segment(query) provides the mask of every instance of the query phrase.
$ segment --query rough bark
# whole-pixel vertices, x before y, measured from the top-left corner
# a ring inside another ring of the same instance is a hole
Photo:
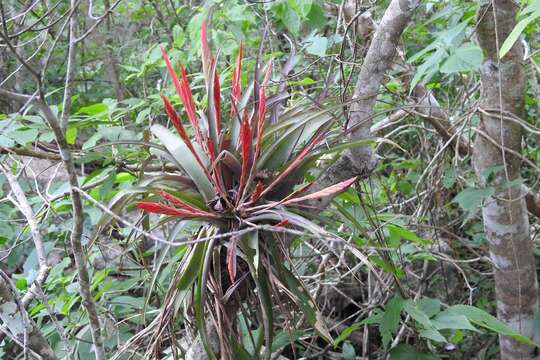
[[[385,75],[391,65],[396,53],[400,37],[409,21],[418,2],[411,0],[392,0],[375,32],[359,74],[353,95],[352,103],[349,113],[349,122],[348,126],[351,130],[348,135],[350,141],[369,138],[372,124],[372,117],[377,96]],[[370,145],[363,145],[344,152],[340,158],[325,171],[317,181],[311,191],[317,191],[354,176],[365,178],[372,172],[378,162]],[[315,205],[319,210],[324,209],[332,199],[328,198],[319,200]]]
[[[519,116],[523,114],[525,80],[522,65],[522,50],[518,42],[504,58],[498,60],[498,48],[514,27],[517,9],[517,5],[512,0],[495,0],[482,5],[479,12],[478,41],[484,52],[486,59],[481,71],[482,94],[481,103],[482,107],[502,110],[500,116],[482,114],[478,128],[492,140],[479,133],[476,138],[473,153],[476,174],[483,185],[495,187],[494,194],[485,201],[482,210],[485,233],[489,244],[490,256],[494,264],[494,275],[498,317],[515,330],[528,337],[538,339],[538,334],[533,334],[533,321],[538,307],[536,270],[529,227],[529,223],[524,193],[520,185],[508,186],[509,182],[518,178],[520,174],[520,159],[507,151],[500,150],[504,147],[519,152],[521,148],[522,133],[519,124],[504,119],[502,112],[507,111]],[[534,359],[534,348],[505,336],[500,336],[500,346],[501,360]],[[486,170],[500,168],[489,183],[486,178]]]

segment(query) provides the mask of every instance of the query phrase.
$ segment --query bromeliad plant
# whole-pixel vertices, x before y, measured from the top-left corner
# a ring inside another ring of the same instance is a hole
[[[207,352],[213,356],[217,350],[222,358],[238,358],[247,351],[238,334],[240,326],[238,318],[242,318],[248,329],[259,328],[251,338],[251,356],[259,356],[263,344],[269,359],[272,347],[274,315],[273,307],[287,298],[302,310],[306,321],[326,340],[331,339],[308,291],[296,273],[288,256],[288,241],[283,237],[287,233],[327,236],[323,229],[295,210],[306,201],[331,195],[344,190],[357,179],[353,178],[323,190],[309,193],[310,182],[291,191],[293,186],[314,163],[320,154],[320,146],[329,131],[333,117],[330,111],[304,107],[286,110],[277,121],[270,122],[267,115],[267,91],[272,72],[272,62],[268,62],[260,85],[257,70],[252,83],[242,92],[242,44],[233,70],[230,100],[223,94],[217,70],[217,60],[209,50],[205,24],[201,30],[203,71],[206,91],[206,111],[197,111],[185,68],[179,63],[179,78],[166,53],[162,50],[166,66],[191,127],[190,134],[169,98],[162,96],[166,112],[178,135],[158,124],[150,129],[167,150],[156,152],[175,164],[189,179],[182,188],[155,188],[147,199],[135,204],[146,212],[166,215],[171,219],[204,222],[198,237],[206,240],[192,243],[182,262],[176,287],[191,294],[185,298],[194,315],[199,336]],[[220,335],[219,347],[213,346],[208,334],[209,323],[218,328]],[[260,310],[253,317],[242,305],[257,302]]]

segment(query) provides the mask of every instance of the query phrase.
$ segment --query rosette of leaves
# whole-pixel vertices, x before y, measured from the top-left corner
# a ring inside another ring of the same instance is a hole
[[[195,318],[195,326],[210,357],[215,357],[216,347],[209,343],[208,324],[217,327],[220,337],[218,350],[221,358],[237,358],[265,353],[265,358],[270,358],[274,325],[274,307],[286,299],[302,312],[308,325],[327,341],[331,339],[315,303],[289,260],[287,234],[307,234],[311,236],[328,236],[323,229],[297,210],[303,202],[341,192],[357,179],[353,178],[319,191],[308,193],[311,183],[301,185],[293,191],[292,186],[315,162],[321,153],[320,148],[331,126],[333,115],[328,111],[302,107],[288,109],[277,120],[270,123],[267,111],[267,90],[272,71],[272,62],[267,63],[260,83],[257,74],[247,89],[242,89],[242,45],[234,66],[230,94],[223,93],[217,71],[217,61],[210,52],[204,23],[201,30],[203,71],[205,83],[206,110],[197,111],[185,68],[178,63],[178,75],[163,49],[163,58],[183,108],[181,116],[166,96],[162,96],[166,114],[176,130],[176,134],[161,125],[153,125],[151,131],[164,147],[154,152],[175,164],[185,177],[181,187],[154,183],[145,199],[135,205],[146,212],[165,215],[167,220],[203,222],[197,241],[192,242],[183,259],[174,285],[178,291],[188,293],[183,304]],[[241,339],[239,315],[242,304],[259,304],[254,312],[243,312],[242,318],[248,329],[255,329],[251,335],[251,350],[247,351]],[[185,115],[189,124],[187,128],[182,119]]]

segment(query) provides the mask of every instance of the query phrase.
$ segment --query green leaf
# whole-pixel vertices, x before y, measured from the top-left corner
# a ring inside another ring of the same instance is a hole
[[[189,257],[186,262],[186,265],[178,282],[177,287],[180,290],[186,290],[194,281],[198,275],[200,266],[203,260],[205,247],[205,242],[199,242],[193,247]]]
[[[292,34],[297,35],[298,35],[300,29],[301,23],[300,18],[296,12],[290,7],[289,6],[285,6],[285,10],[282,16],[281,20],[283,23]]]
[[[306,335],[306,332],[302,330],[293,330],[289,331],[282,331],[278,332],[274,338],[272,345],[272,353],[278,351],[289,344],[291,344],[298,340],[303,336]]]
[[[344,343],[342,347],[342,358],[346,360],[355,360],[356,358],[356,354],[355,349],[350,342],[348,342],[348,341]]]
[[[402,298],[398,296],[394,296],[386,305],[383,317],[382,317],[379,329],[381,333],[382,337],[382,342],[385,350],[390,342],[392,334],[396,332],[399,325],[401,311],[403,307],[404,303]]]
[[[413,232],[405,228],[397,226],[393,224],[388,224],[387,227],[389,231],[389,240],[393,247],[397,247],[399,244],[401,239],[407,240],[416,243],[424,245],[431,243],[428,240],[420,238]]]
[[[540,17],[540,11],[536,11],[524,19],[518,22],[512,31],[509,35],[505,40],[502,45],[499,52],[499,58],[502,58],[508,53],[523,31],[528,25],[539,17]]]
[[[531,345],[540,347],[540,344],[537,344],[530,339],[518,333],[507,325],[485,311],[473,306],[465,305],[455,305],[448,308],[446,312],[454,314],[460,314],[465,316],[472,323],[490,330],[502,335],[511,337],[517,340]]]
[[[108,106],[104,103],[97,103],[95,104],[83,107],[80,108],[78,112],[90,115],[95,115],[103,113],[108,111]]]
[[[452,53],[440,68],[440,71],[447,74],[460,72],[471,71],[479,69],[483,61],[483,55],[482,51],[478,46],[473,43],[465,43]]]
[[[4,135],[0,134],[0,146],[11,147],[15,144],[15,141],[11,138]]]
[[[108,199],[113,188],[115,183],[116,178],[116,174],[117,174],[115,169],[113,169],[109,174],[102,185],[101,185],[99,193],[101,199]]]
[[[465,330],[478,331],[470,322],[466,316],[451,312],[445,311],[438,314],[432,321],[433,326],[438,330],[445,329],[458,329]]]
[[[426,299],[421,299],[416,301],[416,303],[421,311],[427,315],[430,318],[436,314],[440,312],[441,303],[438,299],[424,298]]]
[[[159,138],[172,156],[177,165],[182,168],[193,181],[201,193],[207,203],[215,197],[215,192],[208,178],[194,156],[180,138],[161,125],[152,125],[151,130],[155,136]],[[201,150],[197,153],[202,159],[206,159]]]
[[[449,189],[455,184],[456,180],[456,176],[454,167],[449,166],[445,169],[444,174],[442,181],[443,186],[445,189]]]
[[[36,129],[28,129],[26,130],[18,130],[9,132],[7,135],[14,140],[19,144],[24,146],[25,145],[32,142],[36,141],[38,136],[38,130]]]
[[[316,83],[316,81],[309,77],[306,77],[301,80],[297,81],[289,81],[288,84],[291,85],[311,85]]]
[[[20,278],[19,280],[18,278],[15,284],[17,288],[17,289],[22,290],[26,290],[27,286],[27,282],[26,278]]]
[[[488,187],[483,189],[467,188],[455,196],[452,202],[457,203],[462,209],[467,210],[471,210],[475,209],[482,204],[483,200],[494,194],[494,187]]]
[[[326,24],[326,15],[320,4],[316,3],[313,3],[311,7],[310,11],[307,15],[307,21],[309,25],[310,26],[314,28],[320,28]]]
[[[321,57],[325,56],[326,55],[326,51],[328,44],[328,38],[319,35],[315,35],[307,39],[307,43],[309,44],[305,49],[307,53]]]
[[[446,338],[438,331],[437,330],[432,328],[427,328],[429,329],[424,329],[419,332],[419,336],[432,340],[436,342],[447,342]]]
[[[73,127],[69,127],[66,132],[66,139],[67,143],[71,145],[74,144],[77,136],[77,128],[72,126]]]
[[[429,318],[420,308],[413,300],[406,300],[403,305],[404,310],[416,321],[422,325],[423,327],[427,329],[432,327],[432,324]]]

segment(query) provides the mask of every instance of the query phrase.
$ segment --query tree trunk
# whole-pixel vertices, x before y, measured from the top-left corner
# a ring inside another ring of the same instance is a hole
[[[496,0],[482,4],[479,12],[478,41],[484,52],[486,59],[481,71],[482,94],[481,107],[491,115],[482,114],[474,146],[474,165],[480,184],[494,187],[494,194],[485,200],[482,210],[485,233],[489,244],[490,256],[494,264],[494,276],[498,318],[526,337],[534,338],[533,321],[538,307],[536,270],[530,234],[529,220],[523,191],[519,183],[509,186],[511,181],[518,179],[520,175],[520,159],[504,149],[520,152],[522,136],[520,126],[514,122],[505,120],[504,113],[511,113],[517,116],[523,116],[525,79],[521,62],[522,54],[521,46],[518,41],[503,59],[498,59],[498,49],[515,25],[517,6],[512,0]],[[500,336],[501,359],[505,360],[534,358],[534,348],[505,336]]]

